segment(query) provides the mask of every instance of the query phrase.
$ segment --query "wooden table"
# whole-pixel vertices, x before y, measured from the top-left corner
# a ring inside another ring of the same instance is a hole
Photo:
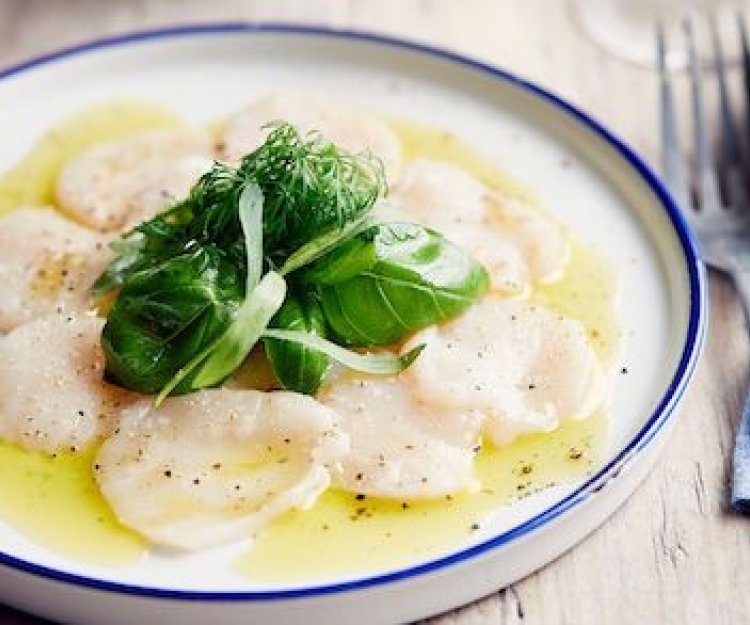
[[[647,481],[605,525],[577,547],[532,576],[473,605],[434,619],[435,624],[521,623],[594,625],[620,623],[750,623],[750,519],[737,517],[727,511],[728,478],[734,432],[748,375],[748,342],[741,309],[731,286],[723,277],[711,276],[712,325],[705,355],[668,449]],[[578,31],[567,3],[561,0],[299,0],[253,1],[201,0],[0,0],[0,65],[6,65],[47,50],[90,38],[132,29],[198,21],[267,20],[358,28],[398,35],[451,48],[504,67],[546,85],[603,120],[654,163],[659,153],[654,72],[623,64],[595,47]],[[0,607],[0,625],[38,624],[37,620]]]

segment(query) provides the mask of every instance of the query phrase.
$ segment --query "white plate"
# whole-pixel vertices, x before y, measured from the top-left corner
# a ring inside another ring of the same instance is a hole
[[[294,623],[356,622],[361,625],[417,619],[478,598],[533,571],[573,545],[605,519],[629,495],[650,468],[696,364],[705,327],[705,288],[702,267],[687,229],[670,197],[641,160],[606,130],[558,98],[501,71],[440,51],[375,36],[279,26],[232,25],[165,30],[101,41],[38,59],[0,74],[0,170],[11,166],[52,123],[97,102],[136,97],[168,106],[197,124],[217,119],[244,102],[273,91],[290,91],[341,99],[440,127],[458,134],[539,195],[542,201],[586,243],[601,250],[617,267],[622,283],[623,362],[630,366],[630,375],[618,377],[613,401],[611,447],[605,467],[590,479],[541,493],[507,509],[492,532],[463,550],[447,544],[444,558],[357,579],[322,579],[313,587],[262,587],[232,573],[221,550],[181,558],[151,557],[138,564],[117,568],[96,568],[49,553],[0,521],[0,600],[53,619],[83,624],[152,622],[157,612],[160,624],[211,623],[215,625],[256,622]]]

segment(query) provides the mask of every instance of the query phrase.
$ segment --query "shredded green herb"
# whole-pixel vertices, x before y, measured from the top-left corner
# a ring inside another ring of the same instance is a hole
[[[276,261],[284,259],[304,244],[329,231],[341,228],[373,207],[377,199],[385,194],[385,179],[381,161],[369,153],[351,154],[329,142],[317,131],[303,136],[291,125],[282,123],[274,126],[265,143],[242,159],[239,171],[241,178],[255,180],[263,190],[265,198],[264,213],[264,236],[267,247],[267,256]]]

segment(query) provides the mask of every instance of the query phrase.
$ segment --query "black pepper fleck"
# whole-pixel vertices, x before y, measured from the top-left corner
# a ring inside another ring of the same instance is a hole
[[[569,459],[573,460],[577,460],[581,458],[584,454],[585,453],[581,450],[577,448],[573,447],[571,447],[568,454]]]

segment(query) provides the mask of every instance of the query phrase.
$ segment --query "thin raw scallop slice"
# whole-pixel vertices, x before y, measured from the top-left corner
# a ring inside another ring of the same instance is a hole
[[[105,360],[98,340],[105,320],[87,314],[65,316],[54,315],[24,324],[0,340],[0,437],[28,449],[52,453],[64,450],[78,450],[106,435],[116,427],[121,409],[138,400],[139,396],[107,383],[103,379]]]
[[[193,185],[212,165],[212,143],[207,135],[186,129],[171,129],[140,132],[119,140],[92,147],[68,163],[58,177],[56,189],[57,201],[66,213],[87,226],[103,232],[113,232],[126,230],[155,215],[186,196]]]
[[[519,434],[555,430],[564,419],[589,417],[601,404],[604,397],[604,377],[601,366],[584,328],[579,322],[559,316],[544,308],[521,302],[488,297],[459,318],[441,326],[434,326],[417,334],[404,346],[404,351],[423,342],[427,347],[403,376],[411,380],[420,400],[434,409],[476,413],[484,418],[483,432],[496,444],[507,444]]]
[[[266,138],[269,123],[285,121],[295,125],[303,134],[315,129],[330,141],[355,154],[368,150],[382,160],[389,183],[394,181],[400,175],[402,158],[400,141],[393,131],[383,122],[378,119],[328,103],[294,97],[286,95],[271,95],[250,104],[229,119],[223,131],[221,143],[223,157],[230,162],[237,162],[247,153],[259,147]]]
[[[104,495],[122,522],[143,534],[157,544],[189,550],[250,538],[264,525],[288,509],[309,507],[330,483],[329,467],[347,451],[347,439],[335,426],[335,414],[310,397],[294,393],[219,389],[202,391],[188,396],[167,399],[158,410],[146,402],[127,411],[116,433],[104,443],[96,460],[95,475]]]
[[[519,295],[528,292],[533,284],[551,281],[562,275],[568,256],[568,243],[562,228],[537,210],[518,200],[489,189],[464,170],[447,162],[418,159],[407,168],[390,198],[396,206],[414,216],[420,223],[433,228],[469,252],[485,265],[490,273],[493,290],[512,295]]]
[[[106,238],[65,218],[52,208],[27,207],[18,209],[0,220],[0,330],[7,331],[36,318],[57,312],[64,313],[87,310],[92,306],[89,288],[104,268],[110,256]]]
[[[414,391],[402,377],[388,378],[345,373],[325,387],[319,397],[322,402],[336,411],[339,416],[342,429],[351,437],[351,450],[337,466],[334,474],[338,484],[347,490],[372,496],[409,499],[434,497],[469,489],[476,485],[472,461],[478,449],[480,420],[476,415],[459,411],[441,411],[414,399]]]

